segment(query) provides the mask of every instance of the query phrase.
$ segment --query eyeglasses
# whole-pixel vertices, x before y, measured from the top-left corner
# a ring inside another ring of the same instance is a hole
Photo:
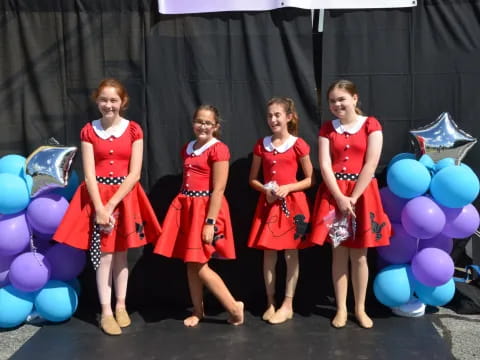
[[[196,126],[200,127],[205,126],[207,128],[211,128],[215,126],[217,124],[209,121],[195,120],[194,119],[193,124]]]

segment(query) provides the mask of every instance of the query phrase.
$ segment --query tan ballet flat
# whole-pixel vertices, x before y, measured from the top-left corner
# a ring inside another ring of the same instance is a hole
[[[115,313],[115,317],[118,324],[121,328],[127,327],[131,324],[131,320],[128,313],[125,308],[120,308],[122,309],[117,309]]]
[[[281,310],[276,312],[275,313],[268,321],[271,324],[275,324],[273,325],[280,324],[281,324],[287,321],[287,320],[291,320],[293,317],[293,311],[288,312],[282,311]]]
[[[114,315],[105,315],[107,316],[102,316],[100,322],[100,326],[101,328],[106,334],[114,336],[122,334],[122,330],[113,316]]]
[[[272,305],[267,308],[267,310],[263,313],[262,318],[262,320],[267,321],[268,321],[273,317],[275,313],[275,309],[273,305]]]

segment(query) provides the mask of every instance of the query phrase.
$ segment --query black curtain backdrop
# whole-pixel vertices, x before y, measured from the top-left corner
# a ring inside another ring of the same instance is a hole
[[[191,138],[191,115],[197,105],[208,102],[218,106],[223,118],[222,138],[230,147],[232,155],[229,181],[226,194],[231,207],[238,259],[230,262],[212,261],[235,295],[251,305],[263,302],[262,253],[245,247],[257,195],[247,183],[253,143],[268,132],[264,115],[266,102],[271,96],[286,95],[295,100],[300,116],[300,134],[312,147],[312,158],[317,169],[317,133],[320,123],[331,119],[325,104],[325,87],[336,78],[350,78],[358,84],[363,110],[378,117],[384,125],[385,144],[379,172],[396,153],[410,151],[408,130],[430,123],[443,111],[450,112],[460,127],[474,136],[479,135],[477,88],[480,58],[480,6],[478,1],[444,0],[419,1],[416,8],[371,10],[325,11],[324,33],[316,33],[317,13],[312,20],[311,11],[289,8],[265,12],[239,12],[167,16],[158,13],[155,0],[42,0],[9,0],[0,4],[0,156],[13,153],[26,156],[52,136],[69,145],[79,145],[79,130],[86,122],[99,116],[96,107],[88,97],[103,77],[116,77],[126,85],[132,101],[125,117],[140,122],[145,132],[145,156],[142,180],[160,220],[181,184],[179,148]],[[184,266],[181,262],[152,255],[149,247],[128,253],[132,271],[128,297],[132,306],[161,303],[187,305],[189,301]],[[328,247],[317,247],[301,252],[301,274],[296,297],[297,307],[331,301],[330,252]],[[93,307],[97,303],[93,272],[89,267],[82,276],[82,304]],[[479,173],[479,145],[470,151],[465,161]],[[79,155],[73,167],[81,174]],[[207,306],[217,304],[207,296]],[[308,193],[313,202],[315,188]]]

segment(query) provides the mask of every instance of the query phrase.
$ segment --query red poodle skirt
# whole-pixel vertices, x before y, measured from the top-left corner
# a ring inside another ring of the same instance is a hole
[[[356,227],[355,236],[349,238],[341,243],[341,246],[352,248],[364,248],[390,245],[391,225],[389,220],[383,209],[378,188],[377,180],[373,178],[355,205],[356,221]],[[309,240],[316,244],[323,245],[326,240],[330,243],[328,221],[329,215],[333,209],[338,214],[336,206],[336,202],[323,182],[319,187],[316,198],[312,218],[312,229]],[[357,181],[345,180],[336,180],[339,187],[343,194],[351,195]]]
[[[307,234],[310,229],[310,212],[305,193],[301,192],[295,192],[289,194],[283,201],[279,200],[269,204],[266,200],[265,194],[261,193],[256,209],[247,245],[253,248],[267,250],[302,249],[314,245],[308,239]]]
[[[154,253],[169,257],[178,258],[186,262],[207,263],[210,258],[227,259],[235,259],[235,253],[233,233],[231,223],[228,203],[224,197],[214,227],[215,229],[214,240],[212,244],[207,244],[202,241],[201,237],[208,209],[210,196],[191,196],[179,193],[172,202],[168,210],[162,226],[162,233],[154,249]]]
[[[138,182],[117,206],[113,213],[115,220],[115,226],[109,234],[101,233],[101,251],[106,253],[124,251],[130,248],[140,247],[148,243],[154,243],[161,233],[161,228],[151,205],[141,186]],[[85,183],[83,182],[77,190],[61,223],[53,237],[56,241],[81,249],[89,249],[93,230],[95,212]],[[104,205],[114,194],[121,185],[111,185],[98,183],[100,195]]]

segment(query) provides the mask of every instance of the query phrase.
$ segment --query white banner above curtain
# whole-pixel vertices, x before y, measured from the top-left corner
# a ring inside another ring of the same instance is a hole
[[[354,9],[377,8],[389,8],[412,7],[417,6],[417,0],[158,0],[159,12],[165,14],[176,14],[199,13],[233,11],[263,11],[286,7],[294,7],[308,9]]]

